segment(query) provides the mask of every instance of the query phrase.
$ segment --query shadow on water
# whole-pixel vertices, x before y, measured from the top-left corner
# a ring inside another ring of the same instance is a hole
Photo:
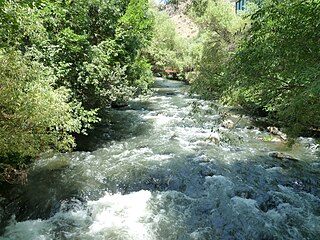
[[[71,209],[74,201],[84,202],[101,197],[105,191],[113,191],[128,194],[142,190],[152,191],[160,199],[152,207],[156,215],[162,211],[162,218],[155,227],[160,239],[303,239],[315,239],[320,232],[313,225],[318,226],[320,222],[320,181],[319,177],[320,167],[319,162],[308,163],[284,162],[265,156],[256,156],[252,159],[244,161],[236,161],[231,164],[224,163],[217,159],[206,161],[199,160],[199,156],[195,154],[178,157],[172,161],[167,161],[154,168],[147,165],[143,168],[131,168],[126,171],[126,176],[114,178],[106,176],[96,185],[93,193],[84,187],[88,185],[88,180],[74,177],[68,178],[71,169],[45,170],[38,171],[31,175],[29,183],[20,190],[21,199],[12,205],[8,205],[6,210],[16,214],[16,220],[21,221],[32,219],[46,219],[61,211],[61,203],[70,202]]]
[[[14,186],[9,184],[1,183],[0,197],[6,198],[0,204],[5,206],[5,211],[4,218],[8,220],[14,213],[16,221],[22,221],[39,218],[46,219],[54,214],[58,211],[62,201],[68,201],[75,198],[85,201],[84,197],[88,194],[84,188],[87,183],[87,179],[82,179],[80,175],[76,176],[72,176],[75,166],[70,166],[68,159],[73,157],[72,154],[57,154],[47,161],[53,160],[53,166],[38,168],[30,173],[26,185],[18,185]],[[133,103],[131,108],[119,109],[109,109],[103,113],[103,121],[95,126],[94,129],[90,130],[88,136],[77,136],[77,151],[94,151],[100,148],[107,146],[115,141],[119,141],[145,134],[152,128],[150,124],[141,118],[142,113],[147,111],[149,103],[146,102],[136,107]],[[90,154],[83,152],[77,156],[80,160]],[[4,219],[0,225],[5,225]],[[99,189],[99,183],[96,187]]]
[[[77,151],[93,151],[98,149],[104,146],[113,141],[120,141],[140,135],[145,134],[151,127],[149,123],[145,121],[141,118],[141,114],[147,110],[148,104],[146,103],[145,108],[135,109],[130,106],[122,109],[109,109],[104,112],[101,117],[103,120],[99,123],[94,126],[94,129],[88,131],[88,135],[81,135],[77,136]]]
[[[167,174],[164,169],[171,169],[170,164],[147,177],[153,181],[150,187],[143,186],[147,189],[155,190],[162,198],[154,208],[157,213],[164,208],[164,220],[159,222],[157,227],[160,235],[158,239],[300,239],[316,239],[319,233],[320,215],[320,192],[318,187],[320,183],[319,174],[320,169],[319,162],[310,163],[317,166],[316,172],[313,166],[296,163],[282,163],[269,157],[257,156],[254,161],[237,161],[232,164],[224,164],[218,161],[201,163],[191,157],[184,166],[174,166],[179,169],[186,168],[182,171],[185,176],[180,176],[181,172]],[[128,187],[135,191],[137,186],[129,185]]]
[[[141,117],[146,113],[155,109],[150,102],[147,100],[130,101],[127,106],[120,108],[109,108],[100,112],[101,122],[95,125],[93,129],[88,131],[88,135],[76,135],[77,143],[77,151],[94,151],[106,145],[112,141],[119,141],[145,134],[152,126]],[[162,78],[161,81],[156,81],[153,85],[154,95],[161,96],[173,96],[181,92],[181,88],[186,85],[184,82],[176,81],[170,81]]]
[[[125,183],[114,181],[109,181],[107,176],[100,181],[90,180],[80,174],[86,169],[74,170],[80,166],[71,166],[69,162],[68,158],[74,158],[73,153],[69,154],[58,154],[52,157],[48,157],[49,164],[31,171],[27,184],[22,186],[18,185],[14,186],[6,184],[2,184],[0,194],[7,199],[0,204],[4,205],[5,213],[2,221],[2,225],[14,214],[17,221],[23,221],[31,219],[46,219],[50,217],[58,211],[60,206],[61,202],[73,199],[78,199],[85,202],[88,196],[94,195],[98,197],[105,191],[128,193],[140,189],[155,189],[157,184],[152,182],[155,178],[149,176],[137,183],[134,183],[129,186]],[[116,141],[117,142],[143,135],[152,130],[152,123],[143,119],[143,115],[154,110],[149,101],[131,101],[128,106],[118,109],[106,109],[102,114],[102,121],[89,131],[88,136],[77,136],[77,151],[95,151],[101,148],[106,147]],[[163,80],[160,84],[155,83],[154,87],[157,95],[171,96],[175,89],[184,85],[184,83]],[[89,152],[81,152],[75,154],[79,161],[84,161],[86,157],[91,156]],[[94,189],[94,193],[89,193]]]

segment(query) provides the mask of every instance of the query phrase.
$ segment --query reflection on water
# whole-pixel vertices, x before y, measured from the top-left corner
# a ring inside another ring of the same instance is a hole
[[[155,93],[147,100],[136,99],[123,109],[109,109],[105,116],[109,117],[97,127],[89,138],[83,139],[81,151],[44,157],[36,163],[26,186],[11,190],[11,199],[0,200],[0,217],[2,224],[2,239],[169,239],[317,239],[320,232],[320,191],[319,187],[320,161],[316,154],[316,145],[313,139],[301,139],[291,150],[281,143],[262,141],[268,134],[253,127],[250,118],[230,112],[228,117],[237,123],[234,129],[228,129],[222,126],[223,113],[230,110],[214,102],[208,102],[187,96],[187,86],[180,82],[158,79],[155,85]],[[281,151],[294,157],[300,161],[281,160],[268,156],[272,151]]]

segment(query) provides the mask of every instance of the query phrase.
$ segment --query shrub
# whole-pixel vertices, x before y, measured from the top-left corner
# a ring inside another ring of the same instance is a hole
[[[36,157],[40,153],[54,147],[62,152],[74,147],[75,143],[71,133],[76,132],[81,132],[83,127],[88,127],[88,124],[97,120],[94,116],[94,111],[90,112],[83,110],[80,104],[74,101],[69,101],[69,91],[63,87],[56,89],[53,88],[55,78],[51,70],[36,62],[24,59],[19,52],[0,52],[0,158],[2,162],[17,165],[21,164],[27,159]]]

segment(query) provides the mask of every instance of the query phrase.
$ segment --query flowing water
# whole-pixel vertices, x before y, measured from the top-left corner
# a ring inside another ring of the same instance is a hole
[[[253,127],[250,119],[216,103],[203,101],[189,96],[183,83],[168,80],[158,79],[154,95],[147,100],[133,100],[127,108],[108,110],[109,119],[100,125],[81,147],[88,150],[69,153],[43,156],[32,168],[27,185],[6,189],[6,197],[1,199],[0,218],[1,222],[0,239],[29,240],[70,239],[98,240],[106,239],[163,240],[214,239],[320,239],[320,160],[317,154],[317,146],[313,139],[301,138],[290,150],[281,142],[267,142],[268,133]],[[278,159],[271,157],[269,152],[280,151],[300,160]],[[237,125],[231,129],[224,128],[221,123],[226,117],[233,120]]]

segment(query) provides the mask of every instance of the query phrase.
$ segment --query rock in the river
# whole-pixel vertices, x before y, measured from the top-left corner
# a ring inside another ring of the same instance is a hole
[[[268,155],[271,157],[276,158],[282,160],[298,161],[299,161],[299,160],[289,155],[285,154],[281,152],[270,152]]]
[[[282,132],[276,127],[269,126],[268,128],[267,126],[267,130],[272,134],[279,136],[282,140],[286,141],[287,139],[287,135]]]
[[[222,126],[229,129],[234,128],[235,125],[233,121],[229,119],[226,119],[228,120],[224,120],[222,123]]]
[[[216,175],[216,171],[212,169],[207,168],[205,169],[200,170],[200,175],[205,177],[209,176],[211,177],[215,175]]]
[[[111,105],[112,108],[117,108],[115,109],[119,108],[123,108],[128,106],[128,103],[127,102],[123,102],[119,101],[121,102],[115,101],[117,102],[112,102]]]

